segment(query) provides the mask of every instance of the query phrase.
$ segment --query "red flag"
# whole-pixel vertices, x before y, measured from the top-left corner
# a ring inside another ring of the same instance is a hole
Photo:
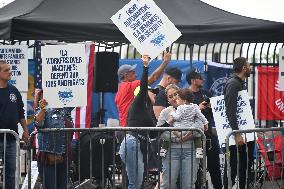
[[[279,71],[279,67],[275,67],[259,66],[258,68],[257,66],[258,74],[258,97],[257,95],[258,100],[257,105],[258,119],[261,120],[284,120],[284,91],[279,91],[279,77],[278,73]]]

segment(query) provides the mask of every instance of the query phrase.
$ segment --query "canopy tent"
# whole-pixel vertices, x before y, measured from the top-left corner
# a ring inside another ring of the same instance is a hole
[[[31,39],[42,40],[46,40],[83,41],[87,40],[129,42],[112,22],[109,18],[125,5],[129,1],[115,0],[86,0],[82,1],[74,0],[17,0],[0,10],[0,39],[33,40]],[[176,1],[170,0],[154,0],[157,4],[182,33],[178,41],[182,43],[201,43],[224,42],[284,42],[284,24],[280,23],[249,18],[229,13],[216,8],[197,0],[180,0]]]

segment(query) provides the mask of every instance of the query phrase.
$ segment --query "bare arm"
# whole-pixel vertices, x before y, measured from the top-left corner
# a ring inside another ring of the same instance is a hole
[[[150,85],[154,83],[154,82],[158,80],[163,73],[164,70],[168,64],[171,58],[171,54],[166,52],[165,51],[162,64],[148,77],[148,85]]]
[[[22,138],[25,142],[27,142],[29,137],[29,132],[28,131],[26,119],[20,119],[20,121],[19,121],[23,129],[23,133]]]
[[[44,119],[45,115],[45,109],[44,109],[47,105],[47,103],[45,99],[43,99],[39,101],[39,104],[40,110],[36,116],[35,114],[35,121],[39,123],[40,124],[41,124]],[[40,125],[36,125],[39,126],[40,126]]]
[[[156,118],[158,118],[161,112],[165,107],[163,106],[153,106],[153,110]]]

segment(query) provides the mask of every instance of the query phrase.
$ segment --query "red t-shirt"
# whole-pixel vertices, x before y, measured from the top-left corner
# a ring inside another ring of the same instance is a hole
[[[118,91],[115,97],[115,102],[117,106],[119,115],[120,125],[120,126],[125,127],[127,126],[127,117],[129,108],[132,103],[134,99],[134,91],[136,88],[136,87],[140,85],[140,80],[134,80],[136,81],[128,82],[127,82],[122,81],[118,88]]]

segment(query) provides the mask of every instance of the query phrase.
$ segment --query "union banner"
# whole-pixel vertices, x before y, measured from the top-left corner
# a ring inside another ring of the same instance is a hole
[[[257,116],[259,120],[284,120],[284,91],[280,91],[279,86],[279,69],[280,68],[276,67],[259,66],[258,68],[257,66],[258,76],[258,84],[257,91],[258,89],[257,104]]]

